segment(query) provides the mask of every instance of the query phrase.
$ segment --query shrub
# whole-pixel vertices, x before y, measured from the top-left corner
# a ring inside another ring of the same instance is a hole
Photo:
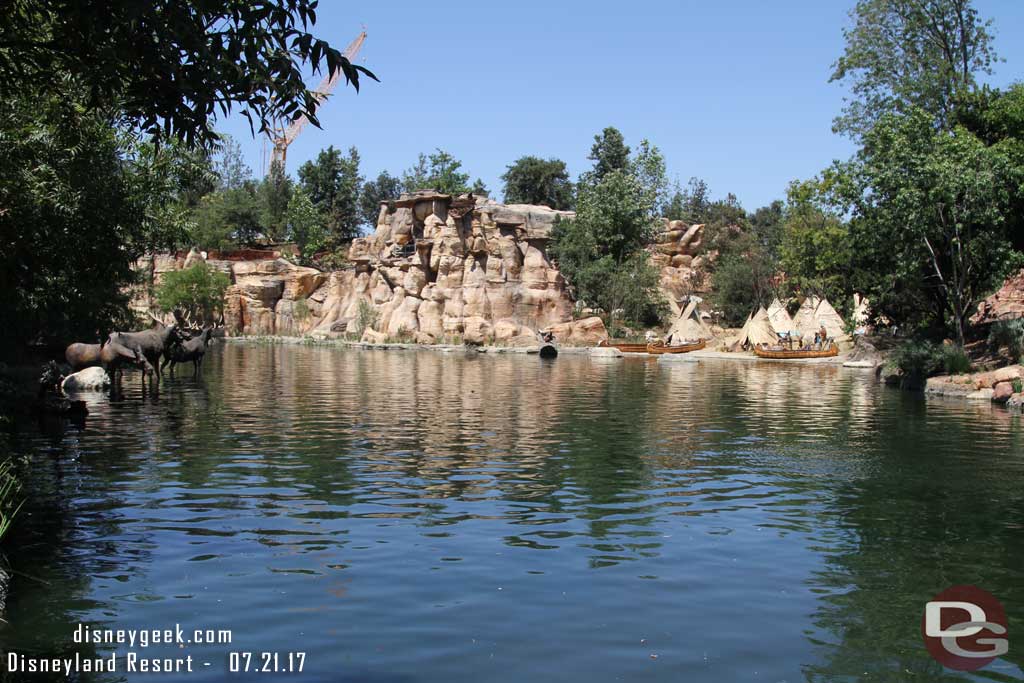
[[[225,292],[230,283],[229,276],[210,267],[203,259],[192,266],[184,270],[165,273],[162,283],[157,286],[155,294],[158,307],[166,313],[178,309],[194,324],[206,324],[215,322],[215,316],[222,312]]]
[[[939,374],[957,374],[969,372],[971,368],[971,362],[961,347],[936,343],[931,341],[908,341],[897,347],[890,360],[890,364],[898,368],[902,373],[906,384],[917,385],[923,383],[928,377]]]
[[[379,315],[378,311],[365,299],[361,299],[358,304],[357,314],[355,322],[355,326],[354,331],[360,338],[367,328],[371,328],[375,325],[378,319]]]
[[[1019,362],[1024,355],[1024,318],[1012,320],[999,321],[991,325],[988,338],[989,345],[996,350],[1006,347],[1011,358],[1015,362]]]

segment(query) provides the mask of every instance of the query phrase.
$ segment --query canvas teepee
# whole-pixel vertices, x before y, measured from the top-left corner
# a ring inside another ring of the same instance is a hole
[[[825,327],[828,336],[838,341],[847,339],[847,335],[845,329],[845,322],[827,299],[821,299],[817,305],[815,311],[815,317],[821,326]]]
[[[776,297],[772,302],[767,310],[770,322],[774,330],[778,333],[784,333],[792,331],[796,329],[793,321],[782,302]]]
[[[812,339],[821,326],[820,322],[816,316],[816,311],[817,307],[820,302],[819,298],[815,296],[806,297],[793,319],[793,329],[806,338]]]
[[[672,345],[679,345],[685,342],[710,339],[712,335],[710,330],[701,319],[697,308],[698,300],[694,298],[688,304],[673,324],[667,336],[667,344]]]
[[[736,348],[766,344],[776,344],[778,340],[769,318],[768,313],[762,305],[748,320],[742,329],[735,346]]]

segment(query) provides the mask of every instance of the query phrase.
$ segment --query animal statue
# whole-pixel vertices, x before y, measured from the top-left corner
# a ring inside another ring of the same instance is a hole
[[[85,368],[95,366],[101,365],[100,355],[102,344],[72,343],[65,349],[65,358],[72,371],[76,372]]]
[[[100,353],[101,364],[110,376],[115,385],[120,381],[125,365],[132,365],[141,367],[145,376],[153,376],[156,371],[154,367],[148,360],[139,346],[129,347],[116,341],[108,341],[102,347]]]
[[[148,363],[154,368],[159,368],[161,359],[169,354],[173,345],[181,342],[181,335],[176,324],[161,326],[138,332],[111,332],[106,343],[117,343],[132,350],[137,347]],[[155,372],[154,376],[159,383],[159,372]]]
[[[175,364],[192,361],[194,369],[194,375],[198,375],[203,359],[213,331],[213,327],[204,327],[198,335],[174,345],[164,360],[160,370],[170,365],[170,373],[173,377]]]

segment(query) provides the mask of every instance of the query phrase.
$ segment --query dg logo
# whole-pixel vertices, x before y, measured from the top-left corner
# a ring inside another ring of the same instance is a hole
[[[922,633],[927,648],[931,656],[947,668],[964,671],[973,671],[981,668],[1008,652],[1008,622],[1004,608],[996,598],[986,591],[970,585],[958,585],[944,590],[926,604],[922,622]]]

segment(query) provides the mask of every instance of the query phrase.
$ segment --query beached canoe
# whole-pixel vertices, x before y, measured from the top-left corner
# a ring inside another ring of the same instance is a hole
[[[838,355],[839,349],[834,342],[828,349],[820,350],[804,350],[770,349],[754,348],[755,355],[761,358],[772,359],[808,359],[834,357]]]
[[[706,340],[701,340],[694,342],[690,342],[676,346],[667,346],[660,342],[656,344],[648,344],[646,349],[647,353],[656,354],[676,354],[685,353],[698,350],[705,348],[706,344]]]
[[[647,353],[647,344],[642,342],[640,343],[618,342],[605,340],[601,340],[597,346],[604,347],[616,348],[623,353]]]

